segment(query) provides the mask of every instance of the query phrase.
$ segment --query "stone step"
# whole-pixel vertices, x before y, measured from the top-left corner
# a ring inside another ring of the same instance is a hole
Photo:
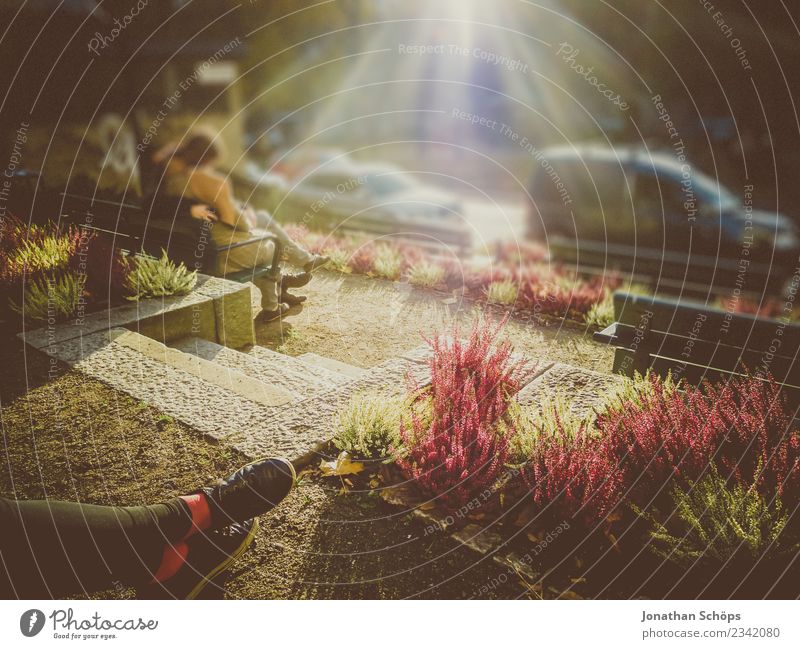
[[[555,396],[564,396],[568,402],[573,413],[580,416],[589,416],[594,409],[602,406],[610,395],[614,395],[627,382],[624,376],[616,374],[604,374],[558,362],[549,365],[545,370],[519,392],[518,399],[522,405],[533,405]]]
[[[310,398],[314,395],[337,387],[348,379],[334,372],[307,364],[295,358],[261,347],[254,347],[248,352],[242,352],[199,338],[186,338],[172,343],[172,347],[182,352],[215,364],[221,370],[239,372],[263,384],[281,386],[291,391],[296,397],[297,402]]]
[[[248,350],[247,354],[262,361],[286,367],[295,368],[301,368],[306,375],[315,377],[320,380],[332,381],[336,385],[347,383],[353,378],[345,376],[328,368],[312,363],[298,357],[294,357],[283,354],[262,346],[255,345]]]
[[[297,358],[308,364],[319,367],[351,379],[358,378],[364,374],[365,370],[361,368],[333,359],[322,356],[312,352],[308,352],[298,356]]]
[[[328,441],[318,426],[298,431],[280,423],[306,399],[282,383],[267,384],[242,372],[176,349],[126,329],[112,329],[48,346],[44,351],[80,371],[126,393],[152,406],[214,439],[240,450],[257,448],[260,455],[279,455],[293,460],[315,454]]]

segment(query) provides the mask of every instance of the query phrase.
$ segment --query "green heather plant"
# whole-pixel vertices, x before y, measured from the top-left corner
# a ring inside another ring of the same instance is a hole
[[[68,273],[57,277],[41,277],[29,284],[25,289],[23,301],[20,305],[10,301],[10,308],[28,320],[35,321],[46,321],[50,318],[57,320],[64,320],[74,315],[78,307],[83,294],[83,283],[76,275]]]
[[[789,517],[777,495],[770,501],[753,486],[748,487],[740,483],[729,485],[712,464],[709,474],[699,481],[691,483],[686,490],[676,485],[672,492],[675,511],[666,521],[660,511],[650,515],[633,506],[634,511],[651,523],[652,551],[682,567],[688,567],[698,560],[710,560],[714,562],[724,562],[734,556],[746,556],[752,559],[768,558],[786,554],[793,554],[800,550],[800,543],[797,538],[791,538],[787,526]]]
[[[349,402],[338,414],[335,423],[333,443],[341,450],[347,451],[352,457],[362,459],[393,459],[394,450],[400,446],[400,432],[401,418],[408,405],[403,398],[393,398],[375,393],[355,394]]]
[[[45,237],[39,241],[24,240],[19,248],[14,251],[9,260],[12,266],[20,269],[24,268],[29,272],[44,269],[57,268],[66,265],[74,248],[74,243],[71,237],[67,235],[52,235]]]
[[[326,249],[325,253],[330,259],[328,266],[333,270],[344,273],[350,273],[351,269],[348,263],[350,259],[350,255],[347,249],[339,247]]]
[[[373,265],[373,271],[376,276],[391,280],[396,280],[400,277],[403,267],[403,256],[398,250],[387,245],[384,245],[379,247],[375,253]]]
[[[142,256],[136,257],[128,275],[125,280],[125,288],[129,294],[128,299],[132,300],[185,294],[190,292],[195,286],[197,279],[196,271],[190,272],[183,263],[177,265],[168,258],[166,251],[162,251],[162,257],[158,259]]]
[[[510,402],[508,414],[514,434],[509,436],[509,462],[515,464],[522,464],[532,457],[538,444],[554,442],[570,443],[581,435],[591,426],[593,415],[583,416],[576,415],[570,408],[570,401],[564,393],[546,394],[540,401],[533,405],[523,406],[515,401]]]
[[[444,269],[440,266],[434,263],[427,261],[422,261],[409,268],[408,275],[408,280],[410,284],[424,288],[432,288],[442,283],[445,275]]]
[[[486,299],[490,304],[505,305],[511,305],[515,303],[518,296],[518,289],[515,283],[509,280],[491,282],[486,290]]]
[[[599,302],[593,305],[585,315],[585,324],[599,328],[604,328],[609,326],[614,323],[614,311],[612,295],[610,292],[607,292],[604,298]]]

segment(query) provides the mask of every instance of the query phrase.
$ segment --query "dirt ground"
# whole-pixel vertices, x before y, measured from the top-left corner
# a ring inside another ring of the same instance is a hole
[[[2,336],[0,394],[3,458],[0,474],[0,493],[8,497],[68,499],[102,504],[138,505],[186,493],[238,467],[244,459],[163,415],[154,408],[62,366],[52,366],[45,356],[24,348],[14,336]],[[470,598],[480,592],[482,597],[518,598],[529,595],[524,583],[515,579],[496,580],[503,570],[440,533],[426,533],[425,525],[406,512],[367,495],[342,494],[340,479],[307,475],[289,497],[263,520],[255,548],[235,564],[221,591],[208,594],[235,598]],[[304,291],[309,297],[308,305],[282,324],[259,328],[260,342],[290,355],[310,351],[365,368],[421,344],[420,334],[448,327],[455,321],[468,322],[476,313],[471,305],[446,303],[446,297],[364,278],[320,272]],[[578,328],[529,326],[512,321],[506,329],[519,351],[598,369],[610,368],[610,355]],[[131,589],[94,594],[105,597],[134,597]]]
[[[308,296],[308,302],[290,311],[288,317],[280,323],[260,324],[257,330],[258,343],[290,355],[312,352],[359,367],[369,367],[423,344],[422,335],[430,335],[437,331],[450,332],[454,324],[459,324],[465,331],[476,317],[487,314],[498,320],[505,315],[502,309],[482,306],[444,293],[415,289],[407,284],[318,270],[309,286],[293,291]],[[574,323],[540,319],[534,323],[513,317],[508,322],[504,332],[514,344],[515,350],[533,359],[554,360],[604,372],[612,370],[613,350],[592,342],[591,331]]]

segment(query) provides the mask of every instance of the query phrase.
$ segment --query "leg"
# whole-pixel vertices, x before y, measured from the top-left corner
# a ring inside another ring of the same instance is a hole
[[[110,507],[58,501],[16,501],[0,498],[0,556],[2,563],[0,570],[0,594],[5,598],[27,598],[58,597],[108,588],[117,583],[136,585],[151,581],[165,557],[165,548],[176,548],[193,527],[192,511],[186,501],[176,498],[160,504],[144,507]]]
[[[268,212],[261,210],[256,212],[256,222],[259,228],[264,229],[275,235],[283,245],[286,258],[292,264],[296,266],[302,267],[316,259],[314,255],[298,245],[274,219]]]

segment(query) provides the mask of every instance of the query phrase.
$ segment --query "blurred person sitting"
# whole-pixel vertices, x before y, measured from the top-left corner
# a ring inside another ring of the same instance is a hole
[[[306,297],[293,295],[287,290],[308,284],[314,270],[323,266],[330,260],[326,257],[312,254],[296,243],[266,210],[257,210],[235,199],[230,181],[214,168],[223,157],[223,151],[218,139],[213,133],[198,130],[193,132],[181,143],[169,143],[154,156],[154,161],[163,167],[165,194],[191,200],[197,203],[192,210],[192,217],[215,221],[210,233],[215,243],[223,246],[246,242],[261,230],[273,234],[280,242],[289,263],[304,270],[300,274],[271,278],[261,288],[265,298],[265,311],[261,316],[266,320],[273,320],[282,316],[289,308],[305,301]],[[270,265],[275,248],[270,240],[248,245],[235,247],[227,251],[220,269],[222,275]]]

